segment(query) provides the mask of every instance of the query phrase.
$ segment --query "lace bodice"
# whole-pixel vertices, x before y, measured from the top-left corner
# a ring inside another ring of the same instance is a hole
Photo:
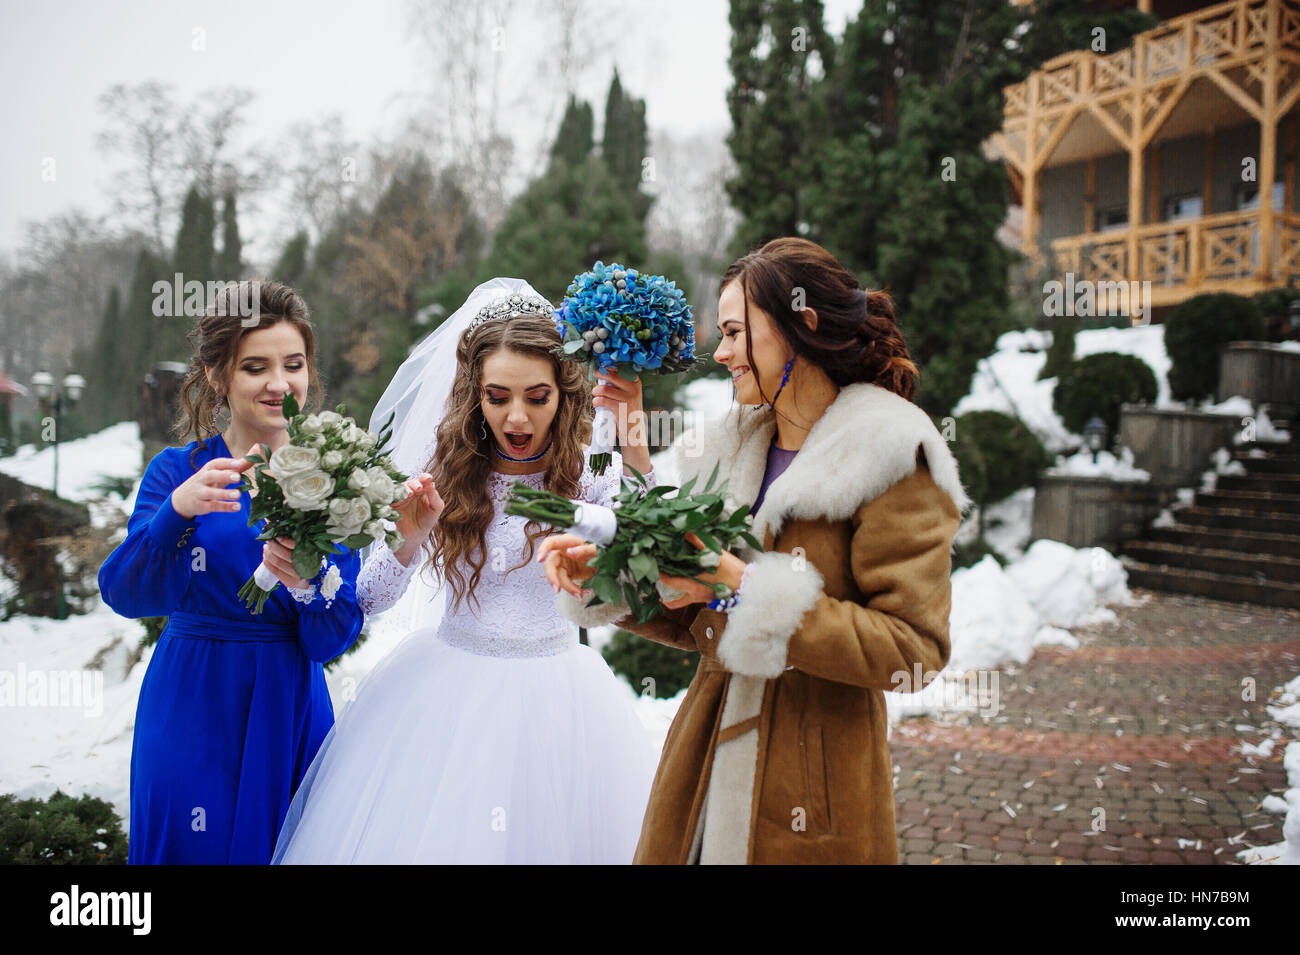
[[[477,590],[477,608],[467,598],[458,609],[448,605],[438,631],[440,637],[466,649],[492,656],[533,656],[562,651],[577,642],[577,629],[556,609],[555,596],[540,564],[533,560],[518,568],[526,549],[526,519],[504,514],[503,504],[513,480],[521,480],[534,487],[543,488],[545,474],[509,475],[494,473],[488,478],[488,493],[494,504],[494,516],[485,533],[485,559]],[[422,564],[422,552],[405,567],[387,547],[378,547],[363,565],[357,579],[357,599],[367,616],[388,610],[403,595]],[[597,477],[585,466],[576,499],[609,506],[619,490],[622,471],[621,457],[616,454],[605,474]],[[653,472],[646,477],[653,487]]]

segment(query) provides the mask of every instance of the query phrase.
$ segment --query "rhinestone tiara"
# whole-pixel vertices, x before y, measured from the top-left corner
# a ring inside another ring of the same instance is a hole
[[[466,330],[472,331],[485,322],[496,319],[504,319],[514,315],[529,314],[550,317],[555,309],[549,301],[536,296],[513,293],[495,299],[480,309]]]

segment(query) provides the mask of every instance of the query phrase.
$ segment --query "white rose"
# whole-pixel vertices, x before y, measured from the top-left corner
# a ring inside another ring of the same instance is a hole
[[[396,503],[405,500],[411,493],[410,488],[404,483],[400,483],[394,482],[394,493],[391,499],[390,503]]]
[[[337,515],[331,505],[331,520],[327,525],[327,529],[337,540],[341,540],[349,536],[360,533],[365,525],[372,517],[370,505],[364,498],[344,499],[348,510],[341,515]]]
[[[386,529],[382,520],[376,519],[368,522],[364,527],[362,532],[371,537],[377,543],[383,540],[386,533]]]
[[[322,458],[322,465],[325,469],[330,470],[336,469],[343,463],[344,457],[343,452],[336,450],[332,450],[325,453]]]
[[[334,411],[321,411],[318,416],[324,428],[339,426],[343,421],[343,417],[338,413]]]
[[[312,414],[305,417],[298,427],[302,433],[309,434],[317,433],[323,430],[324,424],[319,414]]]
[[[325,472],[317,469],[291,475],[279,481],[287,505],[295,510],[321,510],[325,508],[334,488],[334,480]]]
[[[319,452],[312,448],[290,445],[283,446],[272,453],[269,464],[271,473],[279,482],[293,475],[318,469],[320,462]]]
[[[341,435],[342,439],[347,445],[355,447],[361,447],[362,441],[367,435],[365,431],[350,422],[343,430]]]
[[[332,599],[338,590],[342,582],[341,575],[336,565],[331,564],[328,571],[322,579],[320,586],[320,593],[326,599]]]
[[[347,488],[364,493],[371,488],[371,480],[370,476],[366,471],[358,469],[352,472],[349,476],[347,482]]]
[[[371,450],[375,446],[376,440],[373,435],[363,429],[358,429],[362,432],[358,442],[358,446],[367,450]]]
[[[385,505],[378,508],[377,511],[379,517],[389,520],[395,521],[400,518],[400,513],[393,507]]]
[[[376,466],[372,466],[365,471],[369,481],[369,486],[362,490],[363,495],[374,505],[387,505],[393,498],[395,490],[394,483],[382,469]]]

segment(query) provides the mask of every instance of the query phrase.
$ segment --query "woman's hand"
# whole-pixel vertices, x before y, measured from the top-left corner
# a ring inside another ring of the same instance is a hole
[[[684,592],[683,596],[664,603],[667,609],[678,609],[696,603],[706,603],[718,597],[712,588],[706,585],[712,583],[724,583],[733,592],[739,589],[747,563],[728,551],[722,551],[717,571],[701,574],[696,578],[660,575],[660,584]],[[692,532],[685,535],[689,542],[701,550],[705,549],[703,542]]]
[[[263,562],[280,581],[290,588],[306,589],[311,582],[299,576],[292,563],[292,550],[297,544],[290,538],[282,537],[264,542]]]
[[[206,463],[195,473],[171,492],[171,505],[178,515],[191,520],[201,514],[238,511],[240,507],[240,489],[225,487],[240,480],[241,474],[256,463],[246,458],[214,458]]]
[[[411,493],[393,507],[400,513],[396,528],[405,541],[393,555],[406,567],[431,535],[445,507],[429,473],[425,472],[407,480],[406,486]]]
[[[643,412],[643,386],[640,380],[630,381],[621,377],[615,369],[608,371],[596,371],[596,378],[601,382],[592,389],[593,407],[609,407],[618,419],[620,406],[626,408],[624,424],[631,420],[632,412]],[[620,443],[626,440],[626,427],[619,435]]]
[[[618,432],[618,440],[625,463],[644,474],[649,472],[651,468],[647,439],[647,429],[643,404],[643,386],[641,380],[629,381],[621,377],[615,370],[597,372],[596,376],[601,382],[592,389],[592,402],[595,407],[608,407],[613,412]]]
[[[548,580],[557,594],[561,588],[577,599],[582,599],[587,592],[578,586],[578,582],[585,581],[595,574],[595,570],[587,565],[597,552],[597,546],[574,534],[563,533],[547,537],[540,545],[536,560],[544,563],[544,569]]]
[[[433,482],[431,475],[426,472],[406,480],[406,486],[410,492],[405,499],[392,506],[400,513],[395,528],[407,539],[415,538],[422,539],[427,538],[432,531],[445,507],[444,503]]]

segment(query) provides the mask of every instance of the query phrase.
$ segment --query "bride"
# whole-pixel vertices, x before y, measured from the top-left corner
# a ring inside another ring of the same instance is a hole
[[[591,425],[581,368],[552,354],[560,339],[551,318],[552,306],[522,280],[497,278],[482,285],[405,361],[376,407],[371,427],[376,432],[394,411],[392,461],[412,478],[398,527],[408,541],[396,554],[380,546],[367,557],[357,580],[357,598],[365,613],[407,612],[414,628],[367,676],[325,740],[293,798],[272,859],[273,863],[631,863],[658,757],[634,710],[632,693],[557,609],[555,593],[534,557],[534,545],[548,530],[502,512],[502,502],[514,479],[570,497],[608,505],[620,487],[620,461],[599,478],[591,473],[582,441]],[[607,403],[627,399],[627,389],[609,380],[598,389]],[[628,454],[649,468],[644,447]],[[417,571],[423,563],[436,582],[430,586]]]

